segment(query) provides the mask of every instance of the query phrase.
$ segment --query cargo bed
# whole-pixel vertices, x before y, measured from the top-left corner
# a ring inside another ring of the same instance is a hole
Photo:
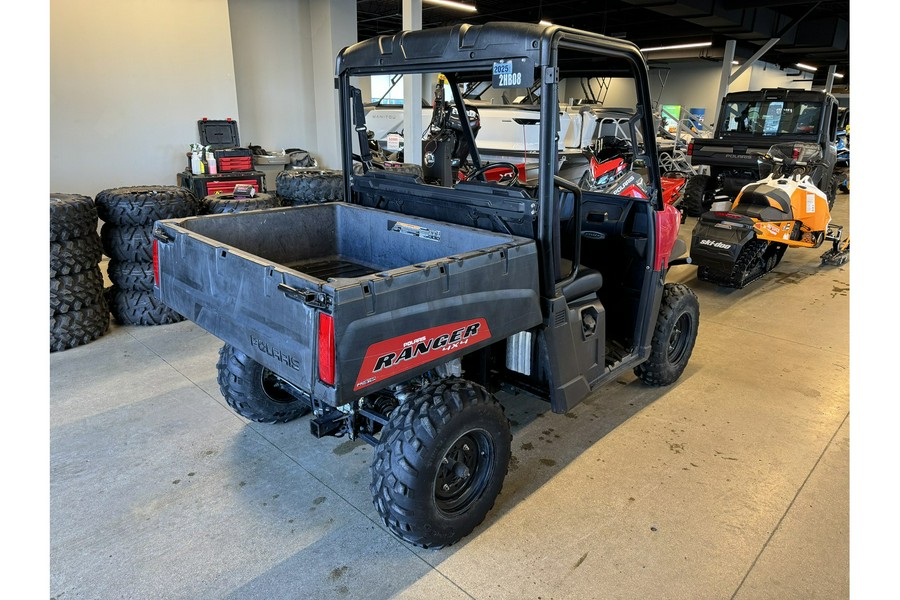
[[[534,240],[343,203],[326,204],[160,221],[156,228],[160,297],[169,306],[259,362],[307,394],[337,406],[540,323],[537,256]]]

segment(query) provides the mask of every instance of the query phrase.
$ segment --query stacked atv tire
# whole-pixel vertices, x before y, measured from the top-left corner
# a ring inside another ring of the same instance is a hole
[[[313,168],[291,169],[279,172],[276,178],[276,194],[283,206],[294,206],[344,200],[343,176],[342,171]],[[394,173],[412,175],[422,177],[423,173],[421,166],[407,163],[389,163],[373,162],[371,168],[376,171],[384,171]],[[362,163],[357,161],[353,163],[353,175],[360,175],[364,172]]]
[[[340,201],[344,200],[343,178],[342,171],[318,169],[291,169],[279,172],[276,178],[276,194],[284,206],[294,206],[335,201]]]
[[[102,336],[109,328],[109,312],[103,292],[103,278],[99,265],[102,255],[100,239],[97,233],[98,215],[92,199],[86,196],[71,194],[50,194],[50,352],[61,351],[88,343]]]
[[[200,213],[200,204],[191,191],[186,188],[171,186],[138,186],[108,189],[96,194],[95,203],[99,217],[104,223],[101,229],[102,251],[110,258],[107,274],[113,285],[105,291],[109,309],[117,323],[124,325],[160,325],[182,321],[184,317],[157,300],[153,291],[154,286],[152,233],[155,220],[192,216]]]
[[[233,194],[219,194],[206,196],[203,200],[202,205],[202,214],[216,214],[229,213],[268,209],[279,207],[281,204],[276,195],[265,193],[258,193],[253,196],[248,198],[235,198]]]

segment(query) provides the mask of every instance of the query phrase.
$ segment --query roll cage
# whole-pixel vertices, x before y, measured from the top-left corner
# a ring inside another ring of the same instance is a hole
[[[649,202],[656,211],[663,210],[658,160],[651,133],[654,129],[646,63],[634,43],[565,27],[515,23],[495,23],[482,25],[462,25],[379,36],[346,48],[338,55],[336,63],[336,86],[339,91],[345,197],[353,201],[352,184],[353,178],[352,159],[353,135],[359,133],[362,106],[359,91],[351,85],[351,77],[390,74],[444,73],[451,85],[453,102],[460,114],[465,114],[465,105],[457,84],[482,80],[499,61],[522,61],[534,69],[535,82],[540,85],[540,165],[535,196],[537,211],[536,241],[540,249],[542,297],[553,297],[577,275],[580,234],[575,233],[576,255],[571,274],[560,274],[560,220],[562,205],[560,189],[569,190],[575,201],[575,217],[578,222],[581,192],[577,185],[558,177],[557,118],[546,118],[559,112],[558,82],[565,77],[628,77],[634,80],[636,99],[635,112],[630,121],[632,147],[637,149],[635,159],[643,162],[647,169]],[[482,164],[475,144],[470,142],[472,164],[477,170]],[[474,137],[467,121],[462,119],[464,135],[472,142]],[[637,125],[646,140],[637,139]],[[461,191],[460,202],[466,201]]]

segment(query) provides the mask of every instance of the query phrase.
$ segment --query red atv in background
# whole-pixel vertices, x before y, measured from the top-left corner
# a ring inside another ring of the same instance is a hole
[[[634,168],[633,162],[634,155],[629,141],[613,136],[605,136],[598,139],[597,144],[585,148],[585,154],[589,160],[589,166],[578,183],[582,189],[630,197],[648,199],[647,188],[642,177]],[[671,171],[662,174],[660,182],[664,204],[680,208],[681,193],[687,181],[687,177],[683,172]]]

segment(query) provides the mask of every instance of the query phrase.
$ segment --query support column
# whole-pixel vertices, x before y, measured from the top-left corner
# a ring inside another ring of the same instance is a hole
[[[404,117],[404,162],[422,165],[422,151],[421,147],[422,127],[422,75],[404,75],[403,79]],[[420,30],[422,26],[422,0],[402,0],[403,30]]]
[[[316,147],[310,149],[319,160],[320,166],[337,169],[341,168],[340,129],[338,102],[338,93],[334,86],[336,56],[341,49],[357,42],[357,3],[353,0],[310,0],[310,26],[312,38],[313,79],[306,84],[314,90],[315,111],[317,126]]]
[[[830,65],[828,70],[826,82],[825,87],[825,92],[830,94],[832,91],[836,70],[836,65]]]
[[[713,117],[712,123],[718,122],[718,111],[721,105],[722,100],[726,94],[731,81],[732,67],[736,45],[736,41],[732,39],[726,41],[723,59],[722,71],[717,99],[715,107],[717,112]]]

